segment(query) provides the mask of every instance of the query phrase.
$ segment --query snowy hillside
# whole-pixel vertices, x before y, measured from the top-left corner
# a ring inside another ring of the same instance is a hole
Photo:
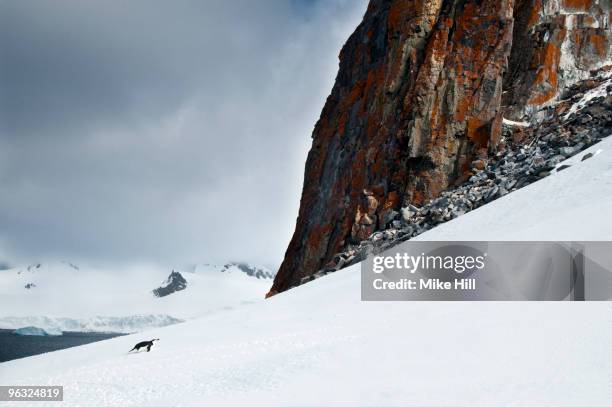
[[[183,406],[215,405],[370,406],[609,406],[612,399],[612,324],[610,303],[516,303],[422,302],[366,303],[360,301],[360,277],[358,264],[265,300],[258,300],[174,326],[0,364],[0,383],[64,385],[66,405]],[[610,239],[612,217],[605,215],[612,210],[612,140],[607,140],[592,148],[597,154],[582,163],[579,156],[570,160],[573,166],[425,233],[418,239]],[[150,353],[126,354],[137,341],[153,338],[161,338]]]
[[[568,241],[610,240],[612,236],[612,218],[608,215],[612,210],[612,136],[573,157],[561,163],[556,167],[571,166],[563,170],[484,206],[473,212],[468,213],[450,222],[445,223],[415,238],[414,240],[548,240]],[[582,161],[588,154],[593,154],[592,158]]]
[[[269,287],[271,279],[258,278],[240,270],[236,265],[228,266],[226,272],[219,271],[225,266],[199,266],[180,273],[187,282],[187,288],[162,298],[155,297],[153,290],[161,285],[168,278],[169,271],[146,267],[118,271],[88,269],[66,262],[40,264],[0,271],[0,328],[16,328],[33,325],[43,328],[57,328],[62,330],[83,331],[135,332],[154,327],[164,326],[261,298]]]

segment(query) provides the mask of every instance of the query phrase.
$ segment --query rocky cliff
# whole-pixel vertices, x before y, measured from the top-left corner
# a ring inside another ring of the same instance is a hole
[[[340,52],[340,66],[335,84],[313,132],[313,144],[307,159],[300,209],[295,231],[270,293],[286,290],[325,267],[336,267],[339,259],[335,254],[370,237],[375,231],[387,229],[402,209],[423,205],[450,188],[470,179],[475,162],[484,161],[500,148],[503,117],[535,121],[573,84],[588,77],[591,71],[610,63],[610,2],[606,0],[436,0],[428,1],[372,0],[361,23]]]
[[[531,116],[540,111],[542,106],[550,105],[556,101],[558,96],[576,82],[590,77],[591,72],[611,63],[612,57],[610,27],[612,3],[608,0],[515,0],[513,44],[507,73],[504,78],[504,91],[502,104],[507,117],[516,118],[525,115]]]

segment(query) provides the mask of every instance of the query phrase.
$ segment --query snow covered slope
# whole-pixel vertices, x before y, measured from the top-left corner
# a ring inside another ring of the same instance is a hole
[[[258,278],[240,270],[235,263],[224,266],[197,266],[189,271],[180,271],[188,284],[186,289],[161,298],[156,297],[152,291],[166,279],[168,271],[147,267],[118,271],[88,269],[63,262],[36,264],[22,268],[0,271],[0,328],[16,328],[33,325],[44,329],[51,328],[76,331],[95,331],[134,332],[155,327],[164,326],[261,298],[269,287],[271,280],[266,278]]]
[[[562,241],[599,240],[612,240],[612,160],[612,136],[559,164],[557,168],[567,165],[570,167],[486,205],[476,211],[470,212],[450,222],[445,223],[415,238],[414,240],[554,240]],[[592,158],[582,161],[589,153],[593,154]]]
[[[281,294],[165,328],[0,364],[0,384],[64,384],[66,405],[108,406],[164,406],[168,405],[365,406],[610,406],[612,401],[612,305],[608,303],[512,303],[427,302],[361,303],[359,266],[353,266]],[[610,239],[612,235],[612,172],[612,139],[595,147],[604,151],[591,158],[426,233],[419,239],[533,239]],[[126,354],[137,341],[155,337],[161,339],[150,353]]]

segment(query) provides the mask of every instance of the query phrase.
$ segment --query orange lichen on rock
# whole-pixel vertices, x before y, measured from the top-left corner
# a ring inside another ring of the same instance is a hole
[[[376,68],[369,71],[366,79],[362,93],[363,98],[367,99],[370,94],[375,92],[384,80],[385,70],[384,71],[385,66],[381,64]],[[366,115],[368,107],[367,103],[362,103],[359,110],[359,115],[363,117]]]
[[[506,117],[519,117],[539,106],[549,103],[580,78],[599,68],[611,56],[609,23],[612,19],[609,0],[516,0],[514,7],[514,29],[508,73],[503,82],[504,89],[503,104]],[[567,53],[561,63],[561,52]]]
[[[356,154],[351,167],[351,187],[356,190],[363,188],[365,183],[365,172],[367,167],[365,160],[366,153],[364,150],[360,150]]]
[[[455,112],[455,120],[459,122],[461,122],[465,121],[467,114],[467,113],[470,108],[472,104],[471,98],[467,97],[465,97],[458,102],[456,111]]]
[[[346,108],[342,109],[345,110],[351,107],[356,103],[360,102],[363,95],[364,81],[357,81],[353,86],[348,93],[343,99],[341,103]]]
[[[316,225],[314,226],[307,242],[307,246],[312,247],[317,247],[322,237],[332,230],[332,225],[328,224],[323,225]]]
[[[478,118],[474,117],[469,119],[467,125],[467,135],[470,140],[475,144],[476,148],[482,148],[487,146],[491,135],[490,132],[490,125]]]
[[[541,105],[555,97],[557,92],[558,80],[558,66],[561,54],[559,47],[552,43],[548,43],[541,52],[539,60],[540,62],[540,67],[537,72],[534,82],[534,93],[530,99],[528,104],[537,105]]]
[[[423,191],[415,189],[411,192],[409,200],[414,204],[418,206],[422,206],[425,202],[425,196],[423,192]]]
[[[388,26],[390,30],[396,30],[409,19],[405,18],[410,15],[414,15],[415,7],[414,1],[394,1],[389,10],[388,15]]]
[[[589,41],[592,45],[597,53],[600,57],[605,57],[608,51],[608,48],[606,39],[607,38],[602,35],[595,33],[591,33],[589,37]]]
[[[593,28],[596,28],[598,21],[594,16],[590,15],[582,15],[580,16],[582,20],[581,22],[581,26]]]
[[[569,9],[573,11],[589,11],[593,4],[593,0],[562,0],[562,6],[567,9]]]
[[[533,4],[531,10],[528,20],[527,24],[527,28],[530,29],[536,25],[540,19],[540,14],[542,11],[542,0],[533,0]]]
[[[397,192],[395,191],[391,191],[385,200],[385,201],[383,205],[383,209],[386,210],[395,208],[400,202],[400,198]]]

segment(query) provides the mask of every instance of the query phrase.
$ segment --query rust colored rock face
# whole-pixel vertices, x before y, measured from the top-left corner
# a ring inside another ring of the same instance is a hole
[[[334,255],[349,243],[354,243],[387,226],[393,212],[409,204],[420,205],[469,175],[472,163],[496,149],[500,140],[502,117],[502,98],[527,106],[545,103],[559,93],[560,88],[559,71],[563,64],[564,38],[575,33],[565,27],[566,17],[553,14],[545,0],[485,0],[371,0],[363,20],[340,52],[340,66],[335,84],[314,130],[312,147],[307,159],[304,184],[296,229],[270,293],[282,292],[333,261]],[[609,53],[608,35],[595,29],[581,33],[580,43],[589,43],[596,52]],[[512,50],[513,41],[527,43],[534,35],[534,27],[544,26],[551,33],[521,56]],[[563,0],[568,8],[591,7],[587,1]],[[503,96],[504,78],[511,74],[514,87]],[[590,53],[584,52],[577,57],[587,65]],[[509,61],[513,72],[506,73]],[[605,58],[596,55],[597,64]],[[515,14],[519,25],[514,27]]]
[[[504,80],[504,103],[509,118],[521,118],[556,100],[567,88],[578,81],[589,77],[590,72],[612,62],[612,53],[610,17],[612,4],[609,0],[516,0],[515,9],[515,25],[512,51],[507,74]]]

